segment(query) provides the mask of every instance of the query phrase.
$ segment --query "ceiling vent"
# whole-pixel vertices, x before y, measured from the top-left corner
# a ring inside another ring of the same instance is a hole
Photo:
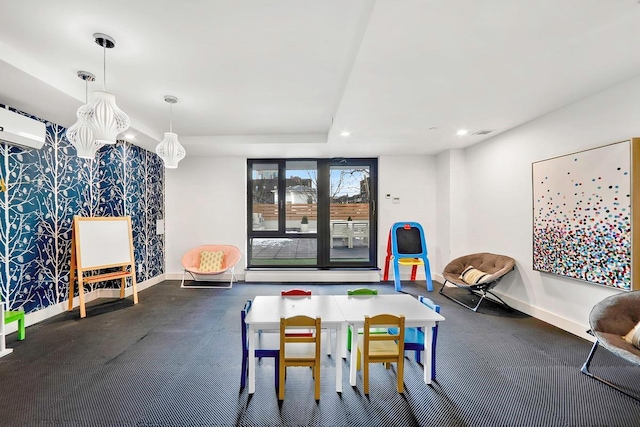
[[[46,125],[43,123],[26,116],[21,115],[5,108],[0,108],[0,142],[4,142],[13,145],[28,149],[33,148],[40,149],[43,145],[45,141],[46,129]]]
[[[486,129],[482,130],[479,130],[473,133],[472,135],[486,135],[490,133],[496,131],[493,129]]]

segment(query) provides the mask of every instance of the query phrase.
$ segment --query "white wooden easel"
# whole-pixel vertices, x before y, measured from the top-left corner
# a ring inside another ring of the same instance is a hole
[[[135,261],[133,247],[131,217],[85,217],[75,216],[72,231],[71,261],[69,291],[69,300],[68,311],[73,310],[73,300],[75,280],[77,276],[79,295],[80,318],[86,317],[86,313],[84,293],[84,284],[119,279],[121,279],[120,298],[125,298],[126,278],[131,276],[134,304],[138,303],[135,273]],[[120,267],[119,271],[98,274],[84,277],[86,272],[106,269]]]

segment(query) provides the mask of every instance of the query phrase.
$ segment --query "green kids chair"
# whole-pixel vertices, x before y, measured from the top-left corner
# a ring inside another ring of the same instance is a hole
[[[378,291],[374,289],[364,288],[359,288],[352,290],[348,290],[347,293],[350,296],[375,295],[378,295]],[[351,325],[348,327],[347,346],[347,350],[351,351],[352,331]],[[371,328],[370,334],[384,334],[388,333],[387,328]],[[359,332],[360,336],[364,332]]]
[[[18,340],[24,340],[26,335],[25,330],[25,314],[23,310],[18,310],[14,311],[4,311],[4,325],[17,321],[18,323]],[[4,304],[1,301],[0,304]]]

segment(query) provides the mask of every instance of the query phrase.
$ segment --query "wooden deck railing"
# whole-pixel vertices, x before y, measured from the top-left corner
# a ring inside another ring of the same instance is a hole
[[[330,218],[333,220],[347,220],[349,216],[354,220],[369,220],[369,203],[354,203],[352,204],[330,204]],[[286,204],[286,218],[290,220],[300,220],[304,215],[310,220],[317,220],[317,204]],[[253,204],[253,213],[261,213],[265,220],[276,220],[278,212],[277,204]]]

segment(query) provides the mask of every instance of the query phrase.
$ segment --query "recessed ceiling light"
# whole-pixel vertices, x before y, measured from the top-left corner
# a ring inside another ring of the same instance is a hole
[[[128,140],[132,140],[135,139],[135,135],[131,133],[128,133],[124,135],[124,138]]]
[[[494,131],[494,129],[482,129],[473,133],[472,135],[486,135]]]
[[[456,135],[461,136],[467,135],[468,134],[468,130],[464,129],[461,129],[456,132]]]
[[[350,131],[342,131],[340,134],[340,136],[346,137],[351,135]]]

